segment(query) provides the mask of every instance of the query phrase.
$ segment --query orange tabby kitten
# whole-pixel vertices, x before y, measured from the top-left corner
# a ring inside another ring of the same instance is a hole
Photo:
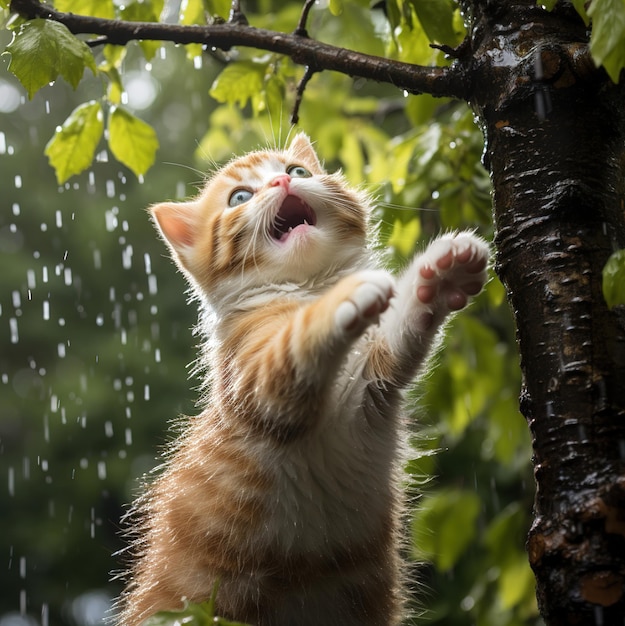
[[[156,611],[183,607],[183,599],[206,601],[218,581],[217,612],[221,616],[260,626],[377,626],[397,624],[402,616],[398,530],[401,499],[399,488],[404,429],[400,414],[401,392],[415,378],[449,312],[463,308],[485,283],[488,246],[470,232],[441,236],[397,278],[377,268],[366,242],[369,207],[366,197],[348,187],[340,174],[326,174],[305,134],[297,134],[288,149],[255,152],[232,161],[210,179],[199,197],[191,202],[159,204],[151,209],[158,228],[201,304],[200,329],[206,337],[202,366],[207,370],[202,414],[190,419],[159,475],[134,507],[140,527],[129,585],[120,602],[119,625],[136,626]]]

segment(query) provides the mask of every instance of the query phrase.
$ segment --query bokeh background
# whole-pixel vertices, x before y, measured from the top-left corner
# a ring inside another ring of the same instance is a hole
[[[197,311],[187,304],[183,279],[168,260],[144,209],[154,202],[191,196],[211,166],[249,149],[286,140],[295,85],[303,69],[264,53],[249,50],[229,59],[165,44],[148,59],[138,44],[130,44],[122,68],[123,106],[155,127],[161,144],[154,166],[140,179],[114,160],[103,143],[91,168],[60,186],[43,153],[46,144],[75,106],[106,93],[105,78],[88,74],[75,91],[61,80],[41,90],[31,101],[8,68],[8,56],[0,56],[0,538],[0,626],[100,625],[121,585],[113,576],[123,565],[122,515],[138,491],[141,477],[158,464],[158,455],[173,435],[171,425],[176,416],[195,412],[197,382],[188,375],[198,339],[191,334]],[[412,509],[407,527],[419,612],[414,624],[501,626],[538,625],[533,579],[524,550],[533,497],[530,438],[517,406],[520,381],[512,322],[501,284],[494,277],[475,305],[454,320],[430,371],[408,396],[416,428],[414,460],[405,468]],[[396,268],[440,230],[471,227],[492,239],[489,180],[479,161],[483,142],[469,110],[463,104],[403,94],[392,87],[325,73],[310,81],[300,113],[300,127],[311,135],[329,169],[342,167],[350,181],[375,193],[379,243],[390,266]],[[322,3],[311,14],[310,32],[326,42],[415,62],[445,62],[416,28],[389,35],[384,16],[364,2],[344,0],[342,16],[333,16]],[[251,3],[250,20],[256,25],[292,31],[302,3],[268,1]],[[249,76],[219,81],[226,60],[241,62],[249,70],[276,78],[251,98]],[[10,33],[1,31],[0,48],[9,43]]]

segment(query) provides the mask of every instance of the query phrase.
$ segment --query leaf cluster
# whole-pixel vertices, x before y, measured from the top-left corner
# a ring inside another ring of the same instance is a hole
[[[618,0],[572,0],[572,4],[587,26],[591,24],[590,51],[596,66],[603,66],[614,83],[618,83],[625,65],[625,2]],[[562,0],[538,0],[537,4],[544,6],[550,11]]]

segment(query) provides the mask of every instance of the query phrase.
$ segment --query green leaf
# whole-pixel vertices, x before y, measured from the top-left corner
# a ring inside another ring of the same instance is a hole
[[[164,0],[131,0],[123,4],[121,11],[121,15],[122,19],[132,21],[158,22],[164,6]],[[144,40],[140,40],[139,45],[147,61],[151,60],[162,45],[160,41]]]
[[[390,238],[388,240],[387,245],[399,253],[402,257],[407,258],[414,250],[419,237],[421,233],[421,223],[420,218],[416,217],[406,223],[399,219],[395,220]]]
[[[603,280],[602,285],[604,298],[610,309],[616,306],[625,304],[625,250],[620,250],[611,255],[606,264],[603,270]]]
[[[206,20],[203,0],[183,0],[180,7],[179,19],[179,23],[183,25],[188,25],[205,24]],[[188,44],[186,47],[187,58],[192,59],[202,55],[202,44]]]
[[[103,116],[101,104],[95,101],[91,101],[78,106],[70,115],[46,146],[45,153],[56,173],[57,180],[60,185],[72,176],[81,172],[92,163],[95,151],[103,132]]]
[[[590,49],[593,59],[597,65],[603,65],[611,79],[616,83],[618,83],[621,72],[625,66],[625,0],[593,0],[588,10],[588,14],[592,19],[592,29],[590,45]]]
[[[342,0],[329,0],[329,4],[328,7],[333,16],[340,16],[343,11],[343,4]]]
[[[56,9],[62,12],[70,12],[79,15],[112,19],[115,17],[115,12],[113,0],[55,0],[54,3]]]
[[[480,501],[477,493],[456,489],[442,490],[431,496],[424,499],[416,511],[413,523],[414,544],[422,551],[432,558],[441,571],[449,571],[455,564],[476,536],[476,523],[480,508]]]
[[[129,0],[128,2],[124,2],[121,11],[121,15],[122,19],[132,21],[138,21],[155,22],[159,21],[164,5],[164,0]]]
[[[140,176],[146,173],[154,162],[156,152],[159,146],[158,140],[155,131],[150,125],[133,115],[125,109],[116,106],[111,108],[108,120],[108,140],[109,146],[115,158],[132,170],[135,175]]]
[[[445,44],[452,45],[459,43],[462,34],[455,31],[454,24],[454,20],[455,4],[450,0],[411,0],[411,4],[419,20],[423,29],[430,40]]]
[[[249,61],[240,61],[227,66],[214,81],[209,92],[212,97],[219,102],[233,104],[244,107],[249,100],[256,98],[263,89],[264,78],[266,71],[266,64]]]
[[[229,15],[231,7],[231,0],[204,0],[205,7],[207,12],[212,16],[218,16],[222,18],[227,19]]]
[[[20,29],[14,34],[13,39],[5,51],[11,54],[10,70],[20,81],[27,91],[30,99],[42,87],[56,80],[60,73],[75,89],[83,77],[85,66],[96,72],[95,60],[88,46],[77,38],[62,24],[50,20],[36,19],[21,25]]]

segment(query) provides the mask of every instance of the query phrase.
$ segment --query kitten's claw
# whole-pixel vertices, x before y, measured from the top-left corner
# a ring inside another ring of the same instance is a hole
[[[351,334],[359,334],[368,326],[378,321],[380,315],[388,308],[390,301],[394,294],[395,284],[391,276],[384,271],[365,271],[358,274],[354,277],[357,282],[356,286],[349,298],[340,303],[335,313],[335,320],[341,331]]]
[[[456,311],[465,307],[471,297],[479,294],[487,279],[487,268],[490,250],[484,241],[472,234],[467,232],[454,235],[445,235],[432,243],[419,259],[421,265],[419,269],[416,290],[417,297],[422,304],[432,306],[441,305],[451,311]]]

